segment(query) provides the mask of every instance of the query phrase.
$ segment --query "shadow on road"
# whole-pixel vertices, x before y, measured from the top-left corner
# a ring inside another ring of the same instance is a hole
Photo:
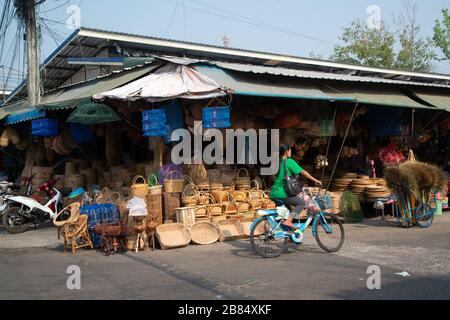
[[[450,292],[448,288],[450,285],[450,277],[426,277],[414,278],[414,274],[412,277],[399,277],[398,281],[386,284],[383,283],[383,278],[381,278],[381,289],[370,290],[366,288],[338,291],[331,294],[332,299],[371,300],[446,300],[450,299]]]

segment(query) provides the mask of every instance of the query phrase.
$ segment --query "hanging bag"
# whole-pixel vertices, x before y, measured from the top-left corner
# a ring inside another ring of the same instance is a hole
[[[288,160],[284,160],[284,172],[285,188],[288,195],[290,197],[296,196],[302,192],[302,187],[299,180],[297,176],[289,176],[287,172],[286,161]]]

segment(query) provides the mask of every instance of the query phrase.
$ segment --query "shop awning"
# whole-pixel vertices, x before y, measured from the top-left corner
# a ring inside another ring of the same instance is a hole
[[[411,90],[412,93],[422,100],[440,109],[450,112],[450,91],[449,89],[448,94],[444,94],[443,92],[439,92],[427,90],[417,89],[413,89],[415,90]]]
[[[350,96],[338,95],[331,93],[326,93],[310,82],[305,81],[301,79],[283,77],[272,75],[260,75],[252,73],[224,70],[218,67],[213,66],[197,65],[195,69],[212,79],[225,88],[230,89],[237,95],[245,95],[269,97],[294,98],[301,99],[327,100],[342,101],[351,101],[355,100]]]
[[[151,74],[128,84],[109,91],[99,93],[92,96],[96,100],[102,100],[106,98],[110,99],[129,100],[129,101],[142,99],[154,102],[179,98],[190,99],[202,99],[221,96],[225,95],[220,85],[210,78],[188,66],[171,63],[169,62]]]
[[[320,86],[325,92],[347,97],[351,97],[360,103],[374,105],[397,107],[437,110],[437,108],[431,107],[420,103],[412,99],[395,87],[391,86],[385,86],[379,85],[375,86],[371,86],[359,84],[355,87],[347,85],[332,83],[334,84],[324,84]]]
[[[64,89],[58,90],[59,94],[38,106],[38,108],[46,110],[55,110],[76,108],[89,102],[94,94],[95,94],[119,87],[141,77],[157,68],[161,64],[153,64],[148,66],[129,71],[125,71],[108,76],[98,78],[94,80]]]
[[[40,118],[45,117],[45,111],[43,110],[39,110],[35,108],[31,109],[33,110],[23,112],[21,113],[15,113],[6,117],[5,122],[6,125],[9,125],[18,123],[30,120],[32,120]]]
[[[109,75],[101,77],[82,83],[55,90],[41,97],[41,103],[37,106],[30,106],[28,100],[20,101],[0,108],[0,120],[7,118],[5,124],[12,124],[23,121],[35,119],[41,117],[45,114],[45,110],[53,110],[72,109],[90,102],[92,95],[106,90],[110,90],[121,86],[143,76],[162,65],[159,63],[145,65],[142,67],[128,68],[122,71],[115,72]]]

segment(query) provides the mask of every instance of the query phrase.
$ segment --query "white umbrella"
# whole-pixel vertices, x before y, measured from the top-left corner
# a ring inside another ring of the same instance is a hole
[[[124,86],[105,92],[94,95],[93,98],[97,100],[101,100],[105,98],[125,100],[130,100],[145,99],[151,101],[159,101],[176,98],[199,99],[221,96],[225,95],[223,88],[213,80],[188,66],[169,63],[153,73],[147,76],[132,82]]]

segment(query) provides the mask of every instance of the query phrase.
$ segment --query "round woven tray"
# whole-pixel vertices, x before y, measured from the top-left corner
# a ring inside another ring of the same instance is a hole
[[[219,240],[220,234],[218,227],[210,222],[206,222],[202,221],[203,222],[197,222],[192,226],[190,231],[192,240],[193,243],[201,245],[206,245],[215,243]]]

